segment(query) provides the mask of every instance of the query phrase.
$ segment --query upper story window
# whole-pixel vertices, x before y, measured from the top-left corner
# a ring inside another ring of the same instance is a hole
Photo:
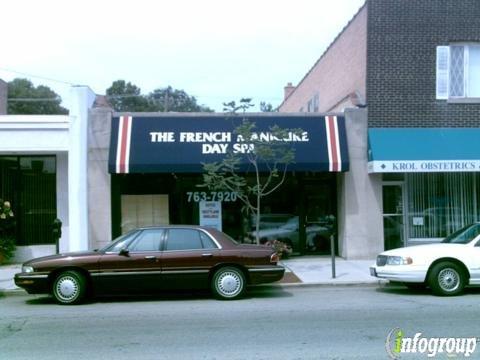
[[[480,44],[456,44],[449,46],[437,46],[437,60],[436,99],[443,99],[480,98]]]
[[[307,105],[307,112],[318,112],[319,110],[319,96],[317,92],[308,102]]]
[[[307,106],[307,111],[308,113],[313,112],[313,99],[312,99],[308,101]]]
[[[319,112],[319,95],[320,94],[316,93],[313,98],[313,112]]]

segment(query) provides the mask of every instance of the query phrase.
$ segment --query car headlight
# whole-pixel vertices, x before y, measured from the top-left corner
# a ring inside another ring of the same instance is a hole
[[[389,265],[408,265],[413,263],[413,262],[412,258],[408,257],[396,256],[388,256],[386,264]]]
[[[25,273],[29,273],[34,272],[34,268],[30,266],[22,266],[22,272]]]

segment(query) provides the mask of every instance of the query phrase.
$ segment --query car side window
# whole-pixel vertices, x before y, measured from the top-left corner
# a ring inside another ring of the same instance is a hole
[[[159,251],[160,249],[161,237],[164,230],[158,229],[148,229],[142,231],[134,242],[130,245],[128,250],[132,252],[155,251]]]
[[[211,238],[203,232],[199,231],[202,244],[204,249],[216,249],[217,247],[217,246]]]
[[[195,250],[203,248],[202,241],[200,237],[200,231],[193,229],[168,229],[168,235],[166,247],[165,251],[180,250]]]
[[[122,248],[127,248],[128,244],[132,242],[133,239],[137,236],[139,232],[137,231],[132,231],[128,233],[127,233],[116,239],[113,243],[108,245],[109,246],[104,249],[104,251],[109,252],[119,252]]]

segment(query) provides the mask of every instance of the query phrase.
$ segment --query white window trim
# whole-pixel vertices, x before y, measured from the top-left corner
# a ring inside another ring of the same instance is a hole
[[[480,46],[480,43],[451,43],[450,45],[436,46],[436,100],[446,100],[450,103],[480,103],[480,97],[472,97],[468,94],[470,89],[469,84],[470,79],[469,74],[469,58],[470,48],[473,46]],[[451,46],[462,46],[464,51],[464,57],[463,72],[464,76],[463,87],[463,96],[450,96],[450,79],[451,57]],[[440,51],[446,51],[447,61],[447,69],[440,69],[439,61]],[[442,81],[446,82],[446,93],[441,92],[439,88]]]

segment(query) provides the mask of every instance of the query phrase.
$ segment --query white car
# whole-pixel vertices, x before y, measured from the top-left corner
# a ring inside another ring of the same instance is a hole
[[[480,223],[475,223],[459,230],[447,237],[440,243],[407,247],[386,251],[378,255],[375,265],[370,268],[371,275],[380,278],[403,283],[410,288],[417,288],[429,286],[436,295],[450,296],[460,294],[466,285],[480,285]]]

